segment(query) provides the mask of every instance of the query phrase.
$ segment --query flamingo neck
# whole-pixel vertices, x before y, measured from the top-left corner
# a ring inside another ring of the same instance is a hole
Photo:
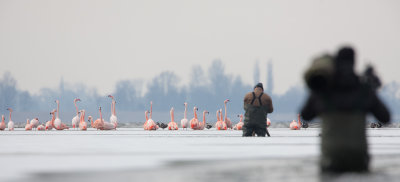
[[[90,118],[90,121],[92,127],[93,125],[93,118]]]
[[[11,117],[12,113],[12,111],[10,109],[9,120],[12,121]]]
[[[5,118],[3,114],[2,117],[2,123],[5,123]]]
[[[219,121],[219,111],[218,109],[216,113],[217,121]]]
[[[102,113],[100,108],[99,112],[100,114],[100,122],[103,123],[102,117]]]
[[[197,119],[197,113],[195,108],[194,111],[194,118]]]
[[[27,119],[27,124],[29,124],[29,119]]]
[[[149,118],[148,117],[148,112],[146,110],[145,115],[146,120],[147,122]]]
[[[205,120],[205,116],[206,112],[203,112],[203,123],[204,125],[206,121]]]
[[[298,115],[298,124],[300,128],[301,126],[300,115]]]
[[[220,115],[220,121],[223,121],[222,111],[221,109],[219,113]]]
[[[171,118],[171,122],[174,122],[174,111],[172,109],[170,112]]]
[[[113,100],[113,115],[116,115],[116,106],[115,108],[116,104],[116,103],[114,99]]]

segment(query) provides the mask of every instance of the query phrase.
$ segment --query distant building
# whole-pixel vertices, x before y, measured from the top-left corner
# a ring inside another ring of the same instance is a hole
[[[272,72],[273,68],[272,61],[270,61],[272,60],[268,61],[267,66],[267,81],[266,94],[267,92],[270,96],[273,92],[273,84],[274,86],[273,79],[273,70]]]

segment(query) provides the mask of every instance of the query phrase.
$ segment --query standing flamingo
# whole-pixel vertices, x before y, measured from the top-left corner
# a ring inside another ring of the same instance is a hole
[[[54,101],[57,103],[57,112],[56,119],[54,121],[54,126],[56,130],[60,130],[69,129],[64,123],[62,123],[59,117],[59,100]]]
[[[2,120],[0,124],[0,130],[5,130],[6,126],[5,122],[5,118],[3,114],[2,116]]]
[[[45,130],[52,130],[54,126],[55,114],[56,110],[54,108],[50,113],[51,116],[52,114],[52,118],[51,120],[46,122],[45,126]]]
[[[79,127],[81,130],[87,130],[87,122],[86,124],[84,117],[85,119],[85,110],[81,110],[80,115],[81,113]]]
[[[242,130],[243,124],[244,126],[243,118],[243,114],[241,114],[237,116],[241,118],[240,119],[239,123],[236,124],[234,128],[236,130]]]
[[[194,111],[194,116],[190,121],[190,125],[191,129],[197,130],[199,126],[198,115],[197,117],[197,112],[195,112],[199,109],[196,107],[194,107],[193,113]]]
[[[145,123],[143,125],[144,130],[145,129],[147,125],[147,122],[149,118],[148,116],[149,112],[147,109],[145,112]]]
[[[184,117],[181,121],[181,126],[183,129],[187,129],[188,125],[187,112],[187,105],[189,105],[185,102],[184,104],[185,108]]]
[[[293,130],[300,130],[301,126],[300,120],[300,116],[298,113],[298,119],[297,123],[294,119],[290,124],[290,129]]]
[[[105,122],[102,118],[102,116],[101,107],[99,107],[100,118],[101,124],[101,129],[104,130],[111,130],[116,129],[116,125],[112,123],[108,122]]]
[[[148,120],[147,121],[146,125],[144,129],[147,130],[157,130],[158,128],[158,127],[154,121],[152,119],[152,102],[150,102],[151,106],[150,111],[150,116]]]
[[[115,106],[116,102],[113,96],[112,95],[108,95],[108,97],[112,98],[111,109],[111,111],[110,122],[116,125],[117,127],[118,123],[118,119],[117,119]]]
[[[232,126],[232,122],[231,121],[227,116],[227,102],[229,102],[229,99],[227,99],[224,101],[225,109],[225,120],[224,120],[227,126],[227,128],[228,128],[232,129],[233,127]]]
[[[72,119],[72,128],[75,128],[73,129],[77,128],[80,121],[78,107],[76,103],[76,102],[81,101],[79,98],[75,98],[74,100],[74,104],[76,109],[76,117],[75,115]]]
[[[10,108],[6,109],[10,112],[9,117],[8,127],[9,131],[13,131],[14,129],[14,123],[11,118],[12,112],[13,110]]]
[[[32,125],[32,129],[35,128],[37,128],[39,124],[39,122],[38,118],[35,118],[31,120],[30,123]]]
[[[178,130],[178,126],[177,123],[174,122],[174,108],[172,107],[170,111],[171,118],[171,122],[169,123],[168,124],[168,130]]]
[[[220,109],[218,113],[219,115],[218,120],[216,124],[217,131],[218,130],[227,130],[227,126],[225,121],[223,120],[222,113],[222,109]]]
[[[206,124],[206,120],[205,117],[206,113],[209,114],[209,112],[205,110],[203,112],[203,122],[199,122],[199,125],[198,130],[204,130]]]
[[[29,119],[27,119],[27,124],[26,122],[25,129],[26,131],[31,130],[32,130],[32,126],[29,121]]]

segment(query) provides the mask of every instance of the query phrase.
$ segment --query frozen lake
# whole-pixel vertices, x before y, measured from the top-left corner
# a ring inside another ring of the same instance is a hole
[[[269,128],[272,137],[262,138],[253,137],[247,138],[241,137],[241,131],[216,131],[215,129],[199,131],[188,130],[170,131],[166,130],[150,131],[144,131],[140,128],[122,128],[115,131],[98,131],[94,130],[84,131],[23,131],[21,127],[15,131],[0,131],[1,144],[0,151],[0,181],[70,181],[125,181],[129,180],[138,181],[191,181],[266,181],[321,181],[318,171],[319,141],[319,129],[314,128],[305,130],[293,131],[286,128]],[[372,161],[371,165],[372,173],[368,175],[361,175],[351,174],[330,179],[327,181],[398,181],[400,177],[400,129],[389,128],[368,129],[368,139]]]

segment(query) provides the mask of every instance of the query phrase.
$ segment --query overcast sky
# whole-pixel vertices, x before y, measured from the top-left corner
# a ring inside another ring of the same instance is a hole
[[[0,75],[9,70],[18,82],[18,88],[28,90],[32,93],[37,93],[41,87],[56,88],[62,76],[68,83],[83,83],[90,87],[97,87],[102,94],[113,92],[116,81],[123,79],[143,79],[148,81],[162,71],[173,71],[182,78],[181,83],[187,83],[192,65],[199,64],[206,70],[214,59],[220,59],[224,62],[228,73],[240,75],[246,83],[253,84],[253,73],[255,59],[260,61],[262,82],[266,81],[266,62],[271,59],[274,65],[275,93],[284,93],[291,85],[301,84],[303,70],[309,64],[312,57],[324,52],[335,52],[339,45],[350,44],[357,48],[358,58],[357,66],[360,71],[367,62],[373,63],[385,83],[392,81],[400,81],[400,1],[396,0],[305,0],[299,1],[287,0],[141,0],[21,0],[0,0]]]

